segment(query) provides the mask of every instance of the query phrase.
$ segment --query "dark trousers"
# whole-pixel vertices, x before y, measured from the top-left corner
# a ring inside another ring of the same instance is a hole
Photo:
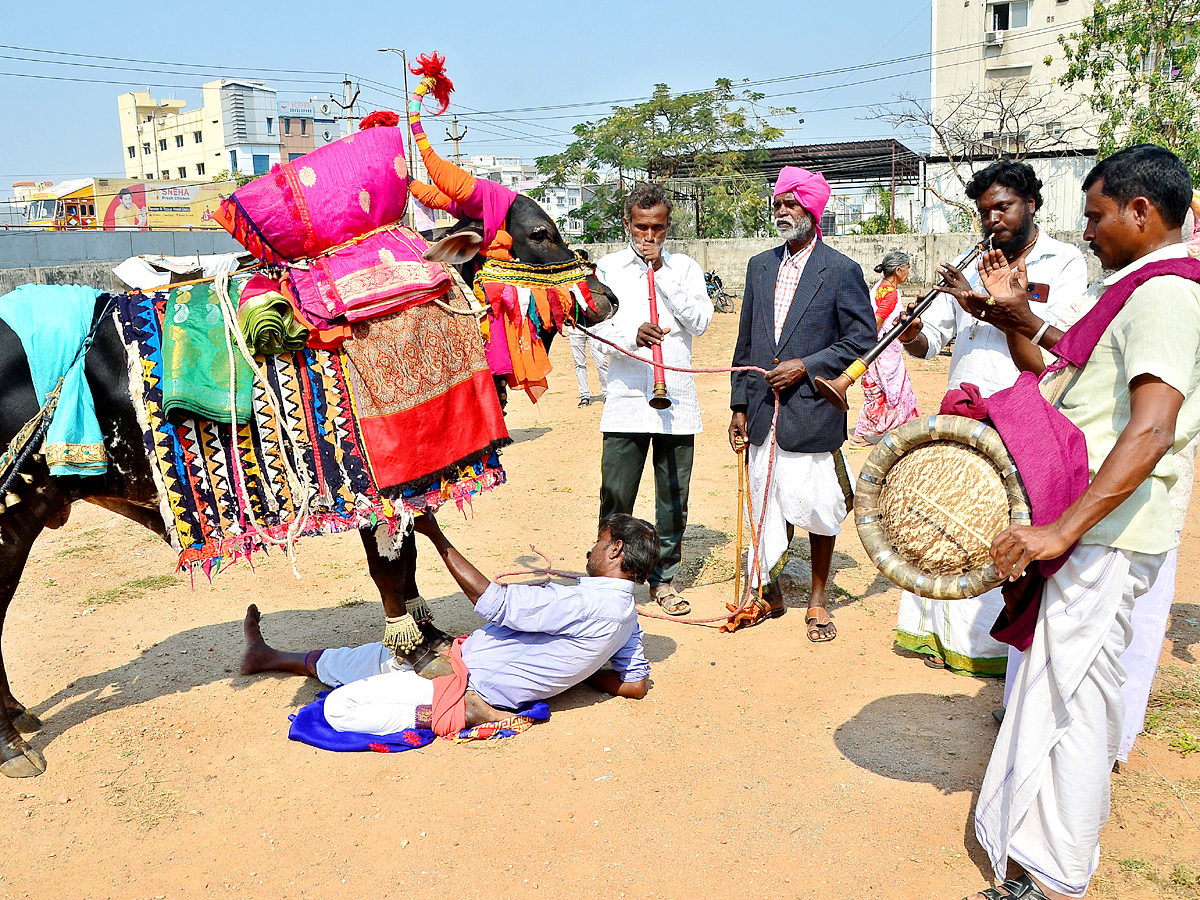
[[[641,433],[605,433],[603,437],[601,469],[600,518],[617,512],[632,514],[648,452],[652,447],[652,459],[655,478],[655,525],[661,540],[660,561],[648,580],[651,587],[670,583],[679,570],[682,552],[682,539],[687,520],[688,497],[694,452],[694,435],[672,435]]]

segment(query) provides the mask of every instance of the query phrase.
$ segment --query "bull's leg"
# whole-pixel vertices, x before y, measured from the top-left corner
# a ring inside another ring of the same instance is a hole
[[[68,502],[49,482],[48,475],[37,478],[34,484],[17,490],[22,502],[0,513],[0,636],[3,631],[3,623],[34,541],[48,521],[61,514]],[[46,770],[45,759],[22,738],[20,732],[34,732],[42,725],[12,694],[7,676],[0,643],[0,774],[10,777],[29,777],[39,775]]]
[[[380,593],[386,618],[384,642],[400,657],[410,661],[418,671],[431,662],[437,651],[448,648],[450,637],[433,625],[431,609],[419,592],[416,577],[417,548],[414,533],[391,535],[387,524],[381,524],[374,531],[360,530],[370,574]]]

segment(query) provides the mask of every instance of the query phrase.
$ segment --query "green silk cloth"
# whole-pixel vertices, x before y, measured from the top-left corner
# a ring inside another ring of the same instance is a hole
[[[233,351],[236,422],[243,425],[250,421],[253,372],[238,350],[234,336],[226,332],[225,319],[212,282],[202,282],[170,291],[165,309],[163,333],[163,415],[174,418],[191,415],[226,423],[231,420],[230,397],[230,346]],[[230,280],[229,295],[235,309],[243,280]]]
[[[292,305],[281,293],[267,292],[242,301],[238,314],[239,324],[248,345],[258,354],[272,355],[299,351],[305,347],[309,332],[296,321]]]

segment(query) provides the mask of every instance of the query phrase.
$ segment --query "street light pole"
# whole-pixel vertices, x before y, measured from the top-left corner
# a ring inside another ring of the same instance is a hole
[[[380,48],[378,52],[391,52],[400,55],[402,59],[403,69],[404,105],[401,112],[401,119],[402,127],[407,127],[407,121],[409,94],[407,79],[408,70],[406,53],[403,49],[391,48]],[[413,157],[412,138],[411,129],[408,129],[407,142],[407,147],[410,169],[412,164]]]

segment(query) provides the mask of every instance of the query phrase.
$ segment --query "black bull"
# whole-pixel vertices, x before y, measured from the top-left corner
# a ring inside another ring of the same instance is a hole
[[[72,501],[85,500],[127,517],[165,537],[150,463],[144,453],[140,427],[130,397],[126,351],[111,316],[101,323],[84,364],[110,464],[102,477],[51,477],[44,460],[26,463],[23,471],[33,478],[31,484],[17,478],[12,485],[21,501],[0,513],[0,632],[33,543],[44,528],[58,528],[66,522]],[[19,337],[0,320],[0,447],[6,446],[39,408],[29,367]],[[42,724],[12,695],[0,645],[0,773],[14,778],[41,774],[46,766],[43,756],[20,736],[38,731]],[[567,262],[573,257],[549,216],[529,198],[519,197],[507,216],[506,229],[513,237],[513,256],[531,265]],[[395,559],[381,555],[373,532],[360,531],[370,574],[379,591],[386,616],[404,615],[408,601],[418,596],[414,535],[408,535]],[[431,247],[430,257],[464,263],[469,257],[459,230],[456,248],[453,236]],[[609,317],[617,303],[604,286],[589,276],[589,286],[598,309],[593,322]],[[107,298],[99,299],[95,315],[101,314]]]

